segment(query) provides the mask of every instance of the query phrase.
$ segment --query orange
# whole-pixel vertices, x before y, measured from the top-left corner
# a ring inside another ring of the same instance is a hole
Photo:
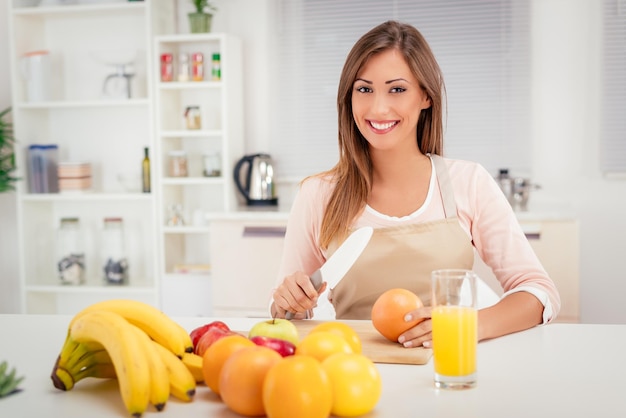
[[[362,353],[362,345],[361,340],[359,336],[355,330],[347,324],[342,322],[336,321],[327,321],[329,322],[324,322],[315,326],[310,332],[328,331],[336,334],[340,336],[346,340],[350,345],[354,353]]]
[[[267,373],[263,386],[263,401],[268,418],[327,418],[330,414],[332,403],[332,390],[330,381],[319,361],[312,357],[304,355],[287,357],[273,366]]]
[[[202,370],[205,383],[212,391],[218,394],[220,393],[219,382],[220,373],[225,362],[233,353],[243,348],[256,346],[253,342],[247,338],[239,334],[235,334],[221,338],[208,347],[203,356]]]
[[[375,364],[368,358],[362,354],[350,353],[338,353],[330,356],[322,362],[322,367],[329,377],[332,388],[332,404],[331,413],[336,416],[349,417],[359,416],[367,413],[374,409],[380,398],[382,391],[382,379]]]
[[[315,358],[321,362],[328,356],[339,352],[352,353],[353,351],[350,345],[345,339],[334,333],[329,331],[320,331],[316,332],[311,332],[302,339],[296,348],[295,355],[308,355]]]
[[[410,311],[424,306],[419,296],[408,290],[399,288],[394,288],[387,291],[380,295],[372,307],[371,316],[373,326],[386,338],[392,341],[396,342],[401,334],[424,320],[423,318],[415,319],[408,322],[404,320],[405,315]]]
[[[266,347],[256,346],[243,348],[230,355],[224,364],[221,371],[219,385],[221,398],[229,408],[240,415],[249,416],[260,416],[265,415],[265,409],[263,403],[263,384],[268,371],[284,358],[274,350]]]

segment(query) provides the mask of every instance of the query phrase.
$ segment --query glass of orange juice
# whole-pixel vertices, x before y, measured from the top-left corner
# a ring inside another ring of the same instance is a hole
[[[475,387],[477,382],[476,352],[477,348],[477,276],[472,270],[452,269],[445,269],[432,271],[432,333],[435,376],[434,380],[436,388],[449,389],[462,389]]]

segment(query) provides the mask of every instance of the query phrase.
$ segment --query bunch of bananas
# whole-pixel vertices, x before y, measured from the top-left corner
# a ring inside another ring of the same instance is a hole
[[[16,369],[14,368],[8,373],[8,363],[4,360],[0,365],[0,398],[11,394],[19,391],[18,386],[24,378],[23,376],[19,377],[16,376]]]
[[[95,303],[76,314],[70,322],[66,339],[54,366],[51,376],[54,386],[63,391],[71,390],[78,381],[88,377],[117,379],[122,399],[128,412],[134,417],[140,417],[151,404],[159,411],[163,409],[170,395],[187,402],[193,399],[197,383],[202,381],[202,358],[193,353],[193,345],[189,333],[177,323],[153,306],[134,300],[114,299]]]

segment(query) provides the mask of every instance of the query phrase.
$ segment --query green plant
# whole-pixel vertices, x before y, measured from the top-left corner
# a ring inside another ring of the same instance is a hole
[[[191,0],[194,5],[196,9],[196,13],[210,13],[218,10],[216,6],[212,4],[211,4],[210,0]]]
[[[12,123],[5,120],[5,116],[11,111],[10,107],[0,112],[0,193],[8,191],[15,190],[14,184],[18,179],[12,175],[16,169],[15,163],[13,129]]]
[[[18,385],[23,381],[24,377],[20,377],[16,376],[16,370],[14,367],[9,373],[9,367],[7,362],[3,361],[0,365],[0,398],[10,395],[19,391]]]

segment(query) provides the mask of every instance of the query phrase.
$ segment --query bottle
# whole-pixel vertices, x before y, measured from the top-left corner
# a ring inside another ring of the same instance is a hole
[[[169,82],[173,81],[173,57],[171,53],[165,53],[161,55],[161,82]]]
[[[184,82],[189,81],[190,68],[189,61],[189,57],[187,53],[180,53],[178,63],[178,82]]]
[[[79,218],[75,217],[61,218],[59,227],[56,234],[57,242],[56,248],[57,256],[57,269],[60,280],[62,284],[72,285],[83,284],[85,281],[85,257],[81,227]]]
[[[221,62],[220,53],[213,53],[212,56],[212,62],[211,73],[212,79],[213,81],[217,81],[221,80]]]
[[[151,193],[151,178],[150,169],[149,148],[145,146],[144,151],[144,158],[142,162],[142,191],[145,193]]]
[[[120,285],[127,284],[128,280],[128,263],[125,251],[123,228],[123,220],[119,217],[108,217],[104,219],[102,235],[102,244],[101,263],[105,284],[114,285]]]
[[[202,53],[192,53],[192,81],[203,81],[204,77],[204,62]]]

